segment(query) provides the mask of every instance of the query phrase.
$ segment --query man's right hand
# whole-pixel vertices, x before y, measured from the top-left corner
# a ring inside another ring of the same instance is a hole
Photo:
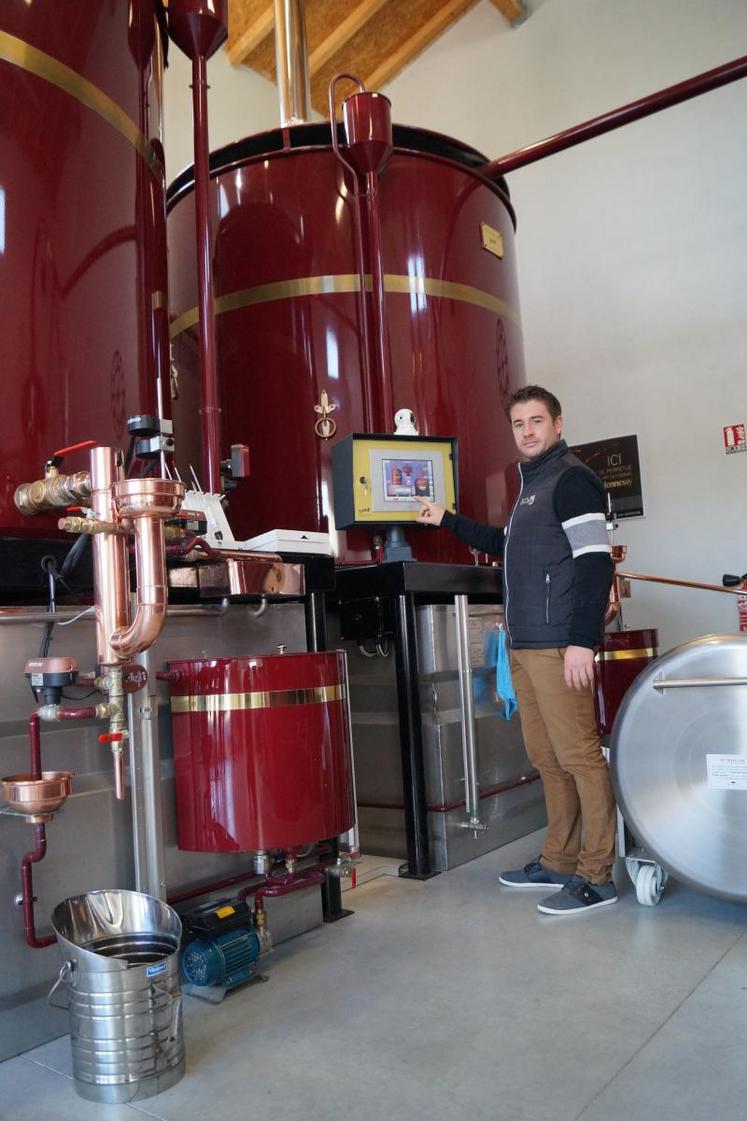
[[[435,527],[440,526],[445,513],[445,508],[437,502],[416,496],[416,500],[420,503],[421,509],[416,520],[419,524],[429,525]]]

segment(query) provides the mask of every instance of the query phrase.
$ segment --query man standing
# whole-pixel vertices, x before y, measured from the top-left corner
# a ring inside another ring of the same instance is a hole
[[[606,529],[604,491],[597,477],[571,453],[562,437],[563,422],[559,400],[542,386],[526,386],[513,394],[506,409],[522,461],[519,466],[521,488],[505,529],[485,526],[421,498],[420,524],[444,526],[475,549],[503,558],[504,615],[511,648],[511,667],[527,754],[543,780],[549,826],[541,855],[520,870],[502,872],[499,882],[507,887],[555,891],[538,903],[541,913],[571,914],[618,902],[611,874],[614,857],[615,811],[607,765],[600,746],[592,696],[594,648],[600,645],[613,570]]]

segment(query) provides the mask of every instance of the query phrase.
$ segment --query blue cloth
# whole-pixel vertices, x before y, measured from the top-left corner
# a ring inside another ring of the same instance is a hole
[[[485,642],[485,664],[490,667],[496,666],[496,691],[498,698],[503,704],[503,712],[499,710],[498,715],[509,721],[518,707],[518,701],[512,683],[506,632],[494,629],[486,633]]]

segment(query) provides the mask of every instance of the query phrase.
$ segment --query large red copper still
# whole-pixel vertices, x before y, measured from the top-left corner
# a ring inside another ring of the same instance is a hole
[[[347,110],[352,152],[340,125],[340,150],[354,171],[334,155],[329,124],[300,125],[247,138],[212,154],[210,190],[220,395],[223,402],[223,444],[248,443],[254,471],[230,496],[229,516],[236,538],[247,538],[274,528],[329,532],[340,563],[373,560],[375,530],[334,531],[330,447],[341,435],[370,430],[370,421],[393,432],[393,419],[385,410],[412,409],[422,435],[456,435],[459,439],[460,509],[480,521],[500,524],[508,509],[507,471],[516,454],[503,409],[507,396],[525,380],[514,245],[514,215],[503,181],[489,182],[475,171],[485,158],[459,141],[423,130],[394,126],[391,152],[383,142],[361,169],[358,101]],[[180,472],[201,462],[198,416],[197,291],[194,274],[194,174],[190,168],[170,188],[169,230],[174,352],[179,379],[174,414]],[[417,559],[470,562],[468,549],[449,534],[431,534],[415,528],[406,531]],[[373,176],[379,232],[370,229],[372,208],[357,202]],[[381,278],[381,313],[368,333],[362,308],[376,300]],[[365,366],[378,371],[383,353],[383,381],[369,386]],[[386,108],[383,98],[367,108]]]
[[[91,438],[101,445],[120,446],[127,441],[127,418],[136,413],[156,414],[158,379],[168,378],[168,305],[165,248],[165,193],[160,132],[162,41],[159,29],[160,0],[77,0],[73,3],[0,4],[0,155],[3,218],[0,275],[3,297],[0,313],[4,368],[0,505],[0,535],[56,536],[56,519],[52,514],[28,521],[14,507],[13,492],[21,481],[37,478],[49,450]]]

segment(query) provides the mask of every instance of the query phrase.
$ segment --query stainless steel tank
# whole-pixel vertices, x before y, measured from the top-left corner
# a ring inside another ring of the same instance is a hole
[[[711,894],[735,901],[747,901],[747,637],[735,635],[711,635],[694,640],[663,655],[644,670],[629,689],[614,724],[611,743],[611,769],[615,794],[625,819],[639,844],[675,877]]]

